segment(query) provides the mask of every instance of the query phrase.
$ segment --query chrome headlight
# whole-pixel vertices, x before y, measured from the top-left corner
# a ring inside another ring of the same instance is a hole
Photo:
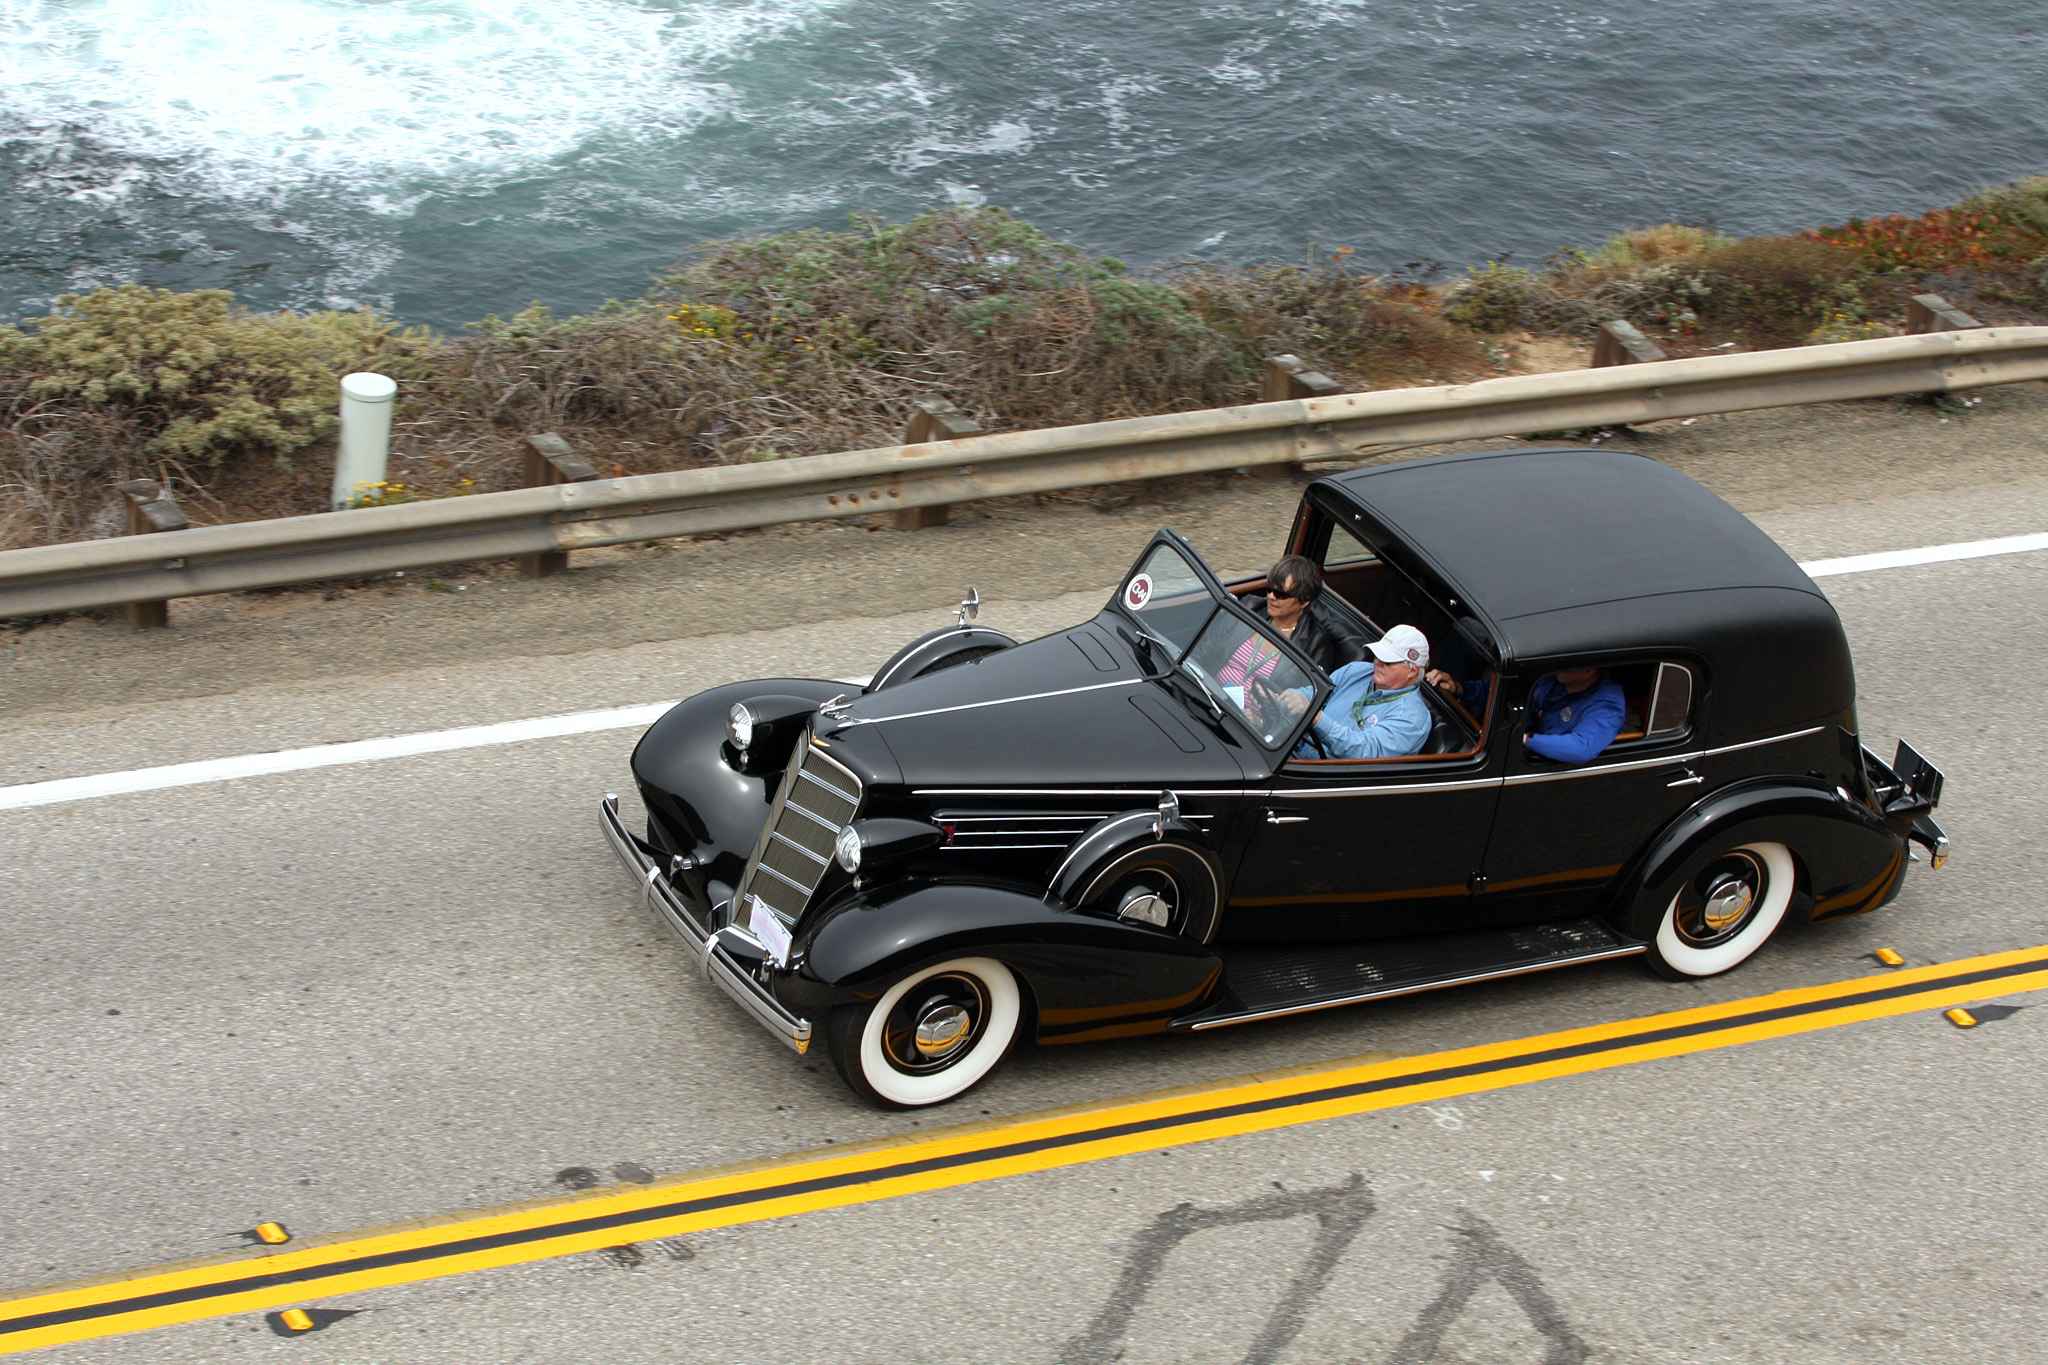
[[[860,835],[853,827],[849,826],[840,830],[834,841],[835,860],[847,873],[856,873],[860,867],[863,849]]]
[[[726,728],[728,740],[736,751],[744,752],[749,746],[753,737],[755,719],[752,713],[744,703],[735,703],[729,708],[726,721]]]

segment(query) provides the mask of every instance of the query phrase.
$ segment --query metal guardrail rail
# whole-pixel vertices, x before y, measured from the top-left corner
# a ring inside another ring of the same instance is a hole
[[[73,610],[818,519],[885,513],[996,497],[1231,468],[1359,457],[1389,448],[1918,392],[1937,393],[2048,377],[2048,326],[1931,333],[1793,349],[1622,365],[1567,373],[1503,377],[1464,385],[1317,396],[1234,407],[723,467],[562,484],[408,504],[0,552],[0,618]]]

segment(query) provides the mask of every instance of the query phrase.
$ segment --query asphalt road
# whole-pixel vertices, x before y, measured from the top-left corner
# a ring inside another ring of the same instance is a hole
[[[1672,985],[1626,961],[1201,1035],[1021,1053],[960,1105],[908,1118],[859,1107],[820,1058],[797,1059],[739,1017],[646,917],[595,830],[596,795],[622,786],[631,732],[616,731],[0,813],[0,934],[8,988],[0,1002],[0,1285],[19,1289],[220,1252],[264,1218],[319,1235],[552,1195],[567,1167],[669,1173],[1371,1052],[1425,1053],[1869,974],[1878,945],[1923,963],[2048,942],[2039,894],[2048,558],[2038,553],[1827,579],[1857,653],[1863,723],[1879,749],[1907,735],[1949,773],[1942,817],[1958,852],[1875,917],[1788,934],[1731,977]],[[2014,995],[2019,1012],[1966,1033],[1929,1013],[827,1212],[320,1302],[356,1315],[286,1340],[254,1312],[43,1351],[51,1361],[227,1362],[285,1353],[331,1361],[1111,1361],[2034,1361],[2048,1316],[2042,1237],[2044,1001]],[[938,611],[447,661],[373,677],[283,677],[18,716],[7,729],[0,784],[661,699],[755,673],[866,674],[902,639],[944,618]],[[2048,529],[2048,479],[2011,472],[1892,499],[1805,495],[1757,519],[1802,559]],[[1030,635],[1091,613],[1102,590],[1006,600],[999,553],[979,575],[991,622]]]

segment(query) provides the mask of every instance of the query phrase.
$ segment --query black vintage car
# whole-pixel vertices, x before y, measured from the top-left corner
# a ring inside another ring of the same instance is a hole
[[[1836,611],[1796,564],[1759,529],[1699,484],[1650,460],[1614,451],[1563,449],[1442,457],[1323,478],[1308,487],[1284,549],[1320,563],[1327,587],[1316,609],[1368,642],[1398,622],[1420,627],[1443,671],[1490,685],[1476,714],[1425,686],[1432,729],[1412,758],[1318,758],[1304,735],[1333,682],[1245,605],[1263,579],[1223,583],[1180,536],[1161,530],[1096,619],[1025,644],[967,620],[910,644],[860,689],[816,679],[769,679],[718,687],[678,704],[645,733],[631,763],[649,818],[643,840],[605,798],[604,828],[657,915],[699,954],[707,977],[800,1053],[821,1033],[846,1082],[869,1099],[905,1108],[950,1100],[982,1078],[1021,1036],[1049,1044],[1208,1028],[1632,954],[1668,978],[1715,976],[1751,957],[1783,922],[1859,915],[1893,898],[1916,841],[1941,865],[1948,842],[1931,818],[1942,775],[1903,743],[1889,766],[1860,744],[1850,652]],[[1592,760],[1570,767],[1532,755],[1519,740],[1532,688],[1545,674],[1597,664],[1627,699],[1622,732]],[[1255,635],[1279,662],[1241,686],[1219,682],[1223,664]]]

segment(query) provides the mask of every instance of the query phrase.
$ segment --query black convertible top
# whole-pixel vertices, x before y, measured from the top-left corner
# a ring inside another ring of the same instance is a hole
[[[1382,547],[1398,541],[1437,579],[1453,615],[1472,615],[1486,626],[1504,665],[1517,661],[1541,668],[1546,661],[1611,652],[1673,649],[1702,654],[1720,675],[1724,730],[1755,731],[1844,708],[1854,699],[1849,656],[1839,619],[1824,595],[1776,542],[1710,490],[1657,461],[1616,450],[1516,449],[1405,462],[1327,479],[1378,525]]]

